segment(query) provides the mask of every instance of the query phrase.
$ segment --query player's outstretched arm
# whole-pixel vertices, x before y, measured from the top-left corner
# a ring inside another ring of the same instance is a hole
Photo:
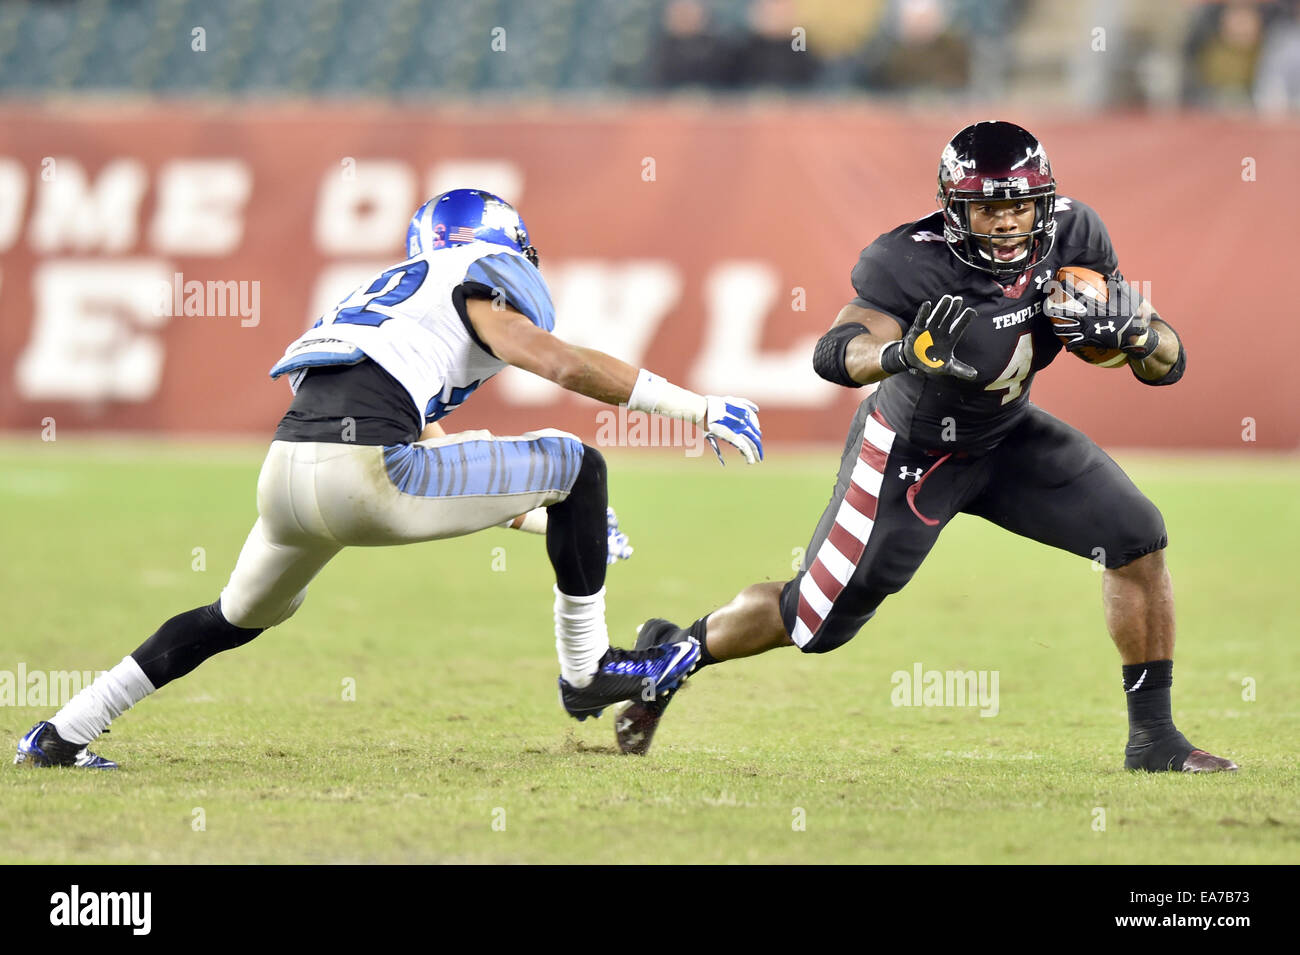
[[[736,446],[749,463],[760,461],[764,455],[756,405],[742,398],[699,395],[600,351],[571,344],[537,327],[523,314],[511,308],[503,308],[488,299],[475,298],[466,300],[466,312],[479,338],[501,360],[553,382],[570,391],[610,404],[626,404],[632,410],[687,420],[705,428],[707,434]]]
[[[599,351],[570,344],[533,324],[526,316],[512,308],[499,306],[489,299],[475,298],[466,300],[466,311],[480,340],[501,360],[551,381],[566,389],[609,404],[626,403],[637,379],[637,369],[625,362]]]

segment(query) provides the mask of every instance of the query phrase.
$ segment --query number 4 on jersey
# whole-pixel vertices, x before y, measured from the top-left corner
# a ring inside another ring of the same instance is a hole
[[[1031,371],[1033,356],[1032,333],[1027,332],[1020,335],[1009,362],[997,379],[986,386],[985,390],[996,391],[1006,389],[1007,393],[1001,398],[1001,404],[1005,405],[1020,396],[1022,383]]]

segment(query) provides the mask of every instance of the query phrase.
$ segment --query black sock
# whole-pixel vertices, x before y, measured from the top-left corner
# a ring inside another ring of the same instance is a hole
[[[1177,729],[1172,721],[1170,695],[1172,680],[1172,660],[1160,660],[1122,666],[1129,721],[1129,738],[1126,750],[1126,768],[1156,771],[1171,769],[1180,770],[1184,758],[1193,747]]]
[[[205,660],[219,652],[241,646],[258,636],[264,630],[237,627],[229,623],[222,614],[219,601],[179,614],[167,621],[131,654],[155,689],[189,673]]]
[[[700,656],[691,672],[694,673],[709,665],[715,664],[719,662],[709,651],[706,640],[708,615],[695,621],[687,630],[686,634],[694,638],[699,642],[701,650]]]
[[[593,448],[584,446],[582,463],[569,495],[565,501],[548,507],[546,542],[548,555],[556,575],[556,584],[561,593],[574,597],[595,595],[604,585],[607,566],[607,471],[603,456]]]

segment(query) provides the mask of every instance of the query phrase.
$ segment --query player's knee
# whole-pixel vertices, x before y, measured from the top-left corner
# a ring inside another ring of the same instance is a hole
[[[1144,500],[1145,507],[1130,509],[1121,529],[1108,544],[1101,545],[1102,554],[1094,554],[1094,558],[1100,557],[1106,568],[1113,570],[1128,566],[1141,558],[1162,551],[1168,544],[1166,527],[1160,511],[1150,502]]]
[[[582,462],[575,479],[571,494],[576,495],[597,491],[607,486],[607,467],[604,457],[596,448],[583,444],[582,449]]]
[[[278,625],[289,619],[298,609],[305,599],[307,589],[303,588],[287,602],[249,599],[242,599],[227,588],[222,593],[217,603],[220,613],[228,623],[237,628],[264,630]]]
[[[852,640],[874,615],[874,611],[863,616],[845,617],[830,616],[800,649],[806,653],[825,653],[839,648]]]
[[[799,591],[803,573],[783,586],[780,595],[780,609],[783,627],[790,642],[805,653],[824,653],[836,649],[850,641],[874,615],[874,609],[864,613],[847,613],[841,608],[832,608],[825,616],[820,616],[810,607],[800,607]]]

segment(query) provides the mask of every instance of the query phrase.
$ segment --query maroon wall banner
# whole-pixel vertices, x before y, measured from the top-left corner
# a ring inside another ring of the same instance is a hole
[[[918,115],[872,107],[802,104],[775,106],[624,105],[589,108],[398,109],[384,106],[41,105],[0,107],[0,429],[37,433],[47,417],[66,430],[269,435],[289,399],[288,386],[266,376],[287,343],[367,276],[402,259],[406,221],[422,200],[447,188],[477,186],[499,192],[522,209],[558,308],[556,335],[618,355],[698,391],[748,396],[759,404],[768,441],[838,442],[861,394],[818,380],[811,368],[812,345],[854,293],[848,277],[860,250],[879,234],[933,210],[938,155],[955,129],[985,115]],[[1044,141],[1063,194],[1089,203],[1104,216],[1127,280],[1139,282],[1188,344],[1188,374],[1175,388],[1145,388],[1125,370],[1099,370],[1063,354],[1034,382],[1034,400],[1111,447],[1295,449],[1300,442],[1300,382],[1289,366],[1300,349],[1300,311],[1293,296],[1300,124],[1207,116],[1058,117],[1011,114]],[[511,368],[447,420],[449,430],[483,426],[503,434],[551,425],[594,440],[602,407]]]

